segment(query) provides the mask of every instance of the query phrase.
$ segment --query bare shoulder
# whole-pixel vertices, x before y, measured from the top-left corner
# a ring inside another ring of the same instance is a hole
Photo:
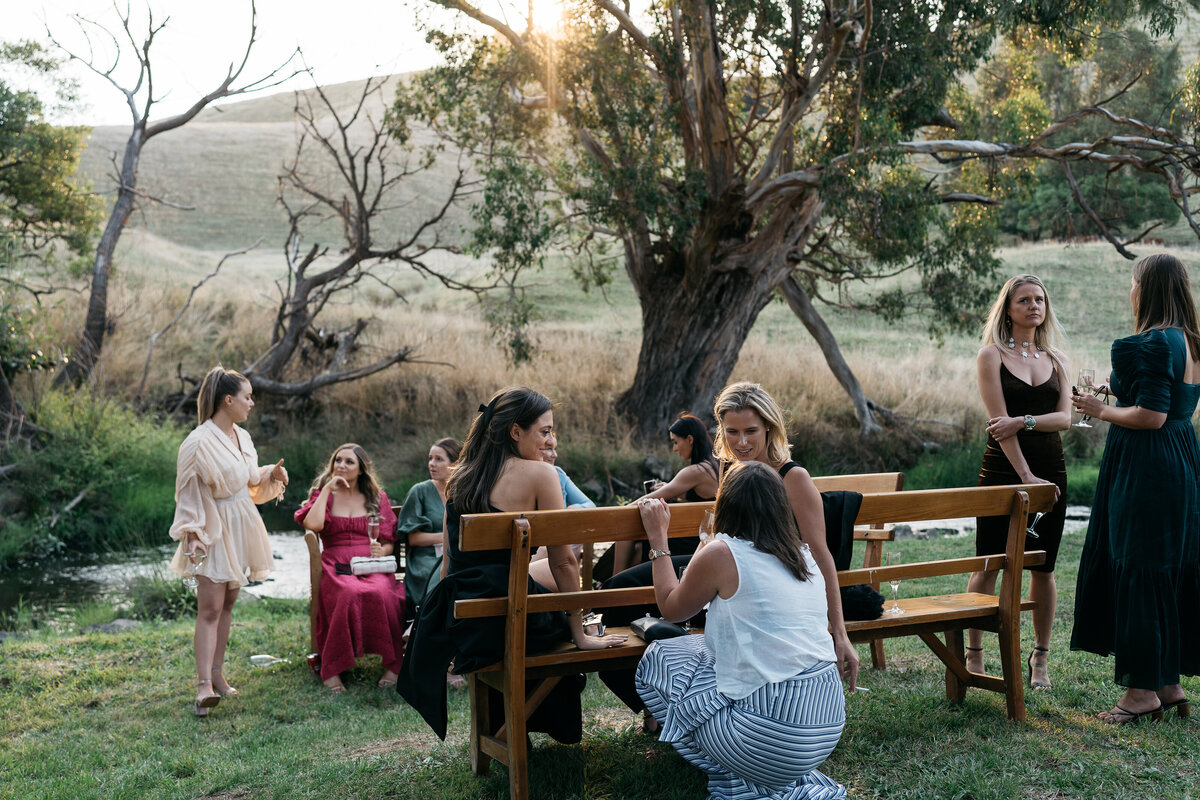
[[[994,344],[989,344],[981,347],[977,354],[977,364],[998,367],[1001,362],[1002,357],[998,348]]]

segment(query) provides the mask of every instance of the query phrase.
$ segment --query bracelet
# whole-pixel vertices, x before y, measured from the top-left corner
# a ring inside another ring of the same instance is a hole
[[[671,554],[670,550],[650,549],[648,556],[648,560],[652,562],[658,558],[664,556],[670,556]]]

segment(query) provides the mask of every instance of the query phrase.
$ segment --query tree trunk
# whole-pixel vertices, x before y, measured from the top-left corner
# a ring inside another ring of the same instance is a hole
[[[100,356],[107,327],[107,292],[113,256],[117,243],[134,206],[138,164],[144,140],[142,127],[136,125],[127,142],[121,172],[117,198],[97,248],[94,260],[88,308],[79,346],[63,369],[55,378],[55,386],[79,385],[89,378]]]
[[[774,291],[770,270],[762,269],[753,274],[745,270],[712,271],[708,280],[688,284],[679,272],[659,267],[642,270],[650,281],[639,289],[643,322],[642,341],[634,383],[618,400],[616,409],[636,426],[637,437],[646,442],[663,438],[670,421],[682,411],[689,411],[708,420],[716,394],[726,385],[746,337]]]
[[[835,337],[813,305],[808,294],[793,276],[783,282],[781,290],[789,306],[820,346],[828,366],[851,399],[860,425],[860,438],[866,438],[882,430],[875,418],[874,410],[887,411],[876,405],[865,396],[856,377],[842,356]]]

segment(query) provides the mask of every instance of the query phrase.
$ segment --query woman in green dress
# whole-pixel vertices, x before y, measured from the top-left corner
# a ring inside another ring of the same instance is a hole
[[[1126,690],[1113,709],[1096,715],[1106,724],[1132,724],[1147,715],[1159,720],[1171,708],[1184,718],[1190,710],[1179,676],[1200,674],[1200,473],[1200,447],[1191,421],[1200,391],[1200,328],[1185,266],[1170,254],[1155,254],[1140,261],[1134,268],[1130,295],[1136,334],[1113,342],[1109,388],[1118,402],[1110,407],[1091,395],[1072,392],[1074,410],[1111,423],[1100,467],[1092,512],[1079,570],[1071,648],[1114,657],[1115,682]]]
[[[442,556],[441,551],[447,482],[461,451],[461,444],[453,438],[442,438],[431,446],[428,457],[428,468],[430,479],[414,485],[407,494],[398,518],[397,539],[406,544],[405,594],[409,606],[407,618],[414,619],[415,608],[420,606],[428,592],[439,581]]]

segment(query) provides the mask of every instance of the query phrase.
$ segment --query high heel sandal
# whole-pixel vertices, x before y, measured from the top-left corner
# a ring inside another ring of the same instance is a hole
[[[1149,715],[1152,721],[1160,722],[1163,718],[1164,706],[1160,704],[1158,708],[1138,713],[1128,711],[1118,704],[1115,707],[1117,712],[1101,712],[1109,715],[1107,719],[1096,715],[1103,722],[1107,724],[1126,725],[1138,723],[1144,717]]]
[[[1174,701],[1162,703],[1162,710],[1165,712],[1175,708],[1178,718],[1188,718],[1190,715],[1190,702],[1187,696]]]
[[[1033,681],[1034,658],[1038,652],[1048,653],[1050,649],[1035,645],[1027,658],[1027,665],[1028,671],[1027,676],[1030,687],[1035,690],[1043,690],[1051,688],[1052,685],[1048,682]]]

